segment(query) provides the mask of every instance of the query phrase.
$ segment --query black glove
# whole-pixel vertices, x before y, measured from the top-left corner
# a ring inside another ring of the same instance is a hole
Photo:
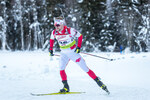
[[[77,47],[75,50],[76,53],[80,53],[80,47]]]
[[[49,53],[50,56],[54,56],[53,51],[54,50],[50,50]]]

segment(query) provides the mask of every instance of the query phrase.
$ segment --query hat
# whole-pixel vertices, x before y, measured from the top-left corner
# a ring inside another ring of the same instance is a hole
[[[55,25],[65,24],[65,20],[61,17],[57,17],[55,18],[54,16],[54,25],[57,26]]]

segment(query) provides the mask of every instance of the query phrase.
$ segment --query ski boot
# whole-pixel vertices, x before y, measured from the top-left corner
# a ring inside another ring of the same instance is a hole
[[[63,93],[71,91],[69,90],[69,86],[67,82],[67,80],[66,80],[62,81],[62,82],[64,86],[63,89],[60,89],[60,93]]]
[[[94,79],[99,86],[105,91],[109,94],[111,93],[109,92],[106,85],[102,83],[104,82],[100,81],[101,80],[97,77],[98,78]]]

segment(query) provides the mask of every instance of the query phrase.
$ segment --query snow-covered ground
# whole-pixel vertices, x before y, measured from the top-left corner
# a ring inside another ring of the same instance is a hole
[[[95,82],[83,71],[74,62],[70,61],[66,69],[66,72],[68,76],[68,82],[70,86],[71,91],[87,92],[83,94],[64,95],[38,96],[31,96],[30,93],[46,93],[57,92],[63,87],[59,73],[59,57],[56,56],[52,58],[49,57],[49,53],[40,51],[28,52],[16,52],[0,51],[0,100],[150,100],[150,77],[149,79],[150,73],[150,53],[129,53],[125,54],[115,53],[93,53],[93,54],[109,58],[113,58],[117,60],[113,61],[108,61],[103,59],[90,56],[89,55],[81,54],[85,60],[89,68],[93,70],[102,80],[108,87],[108,88],[111,93],[110,95],[106,95],[106,94],[103,90],[99,88]]]

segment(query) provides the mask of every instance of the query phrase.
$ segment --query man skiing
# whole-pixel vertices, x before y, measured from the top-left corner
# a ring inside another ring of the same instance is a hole
[[[60,60],[59,64],[60,70],[60,74],[62,81],[62,82],[64,86],[61,90],[60,88],[60,92],[68,92],[70,91],[69,86],[67,80],[67,76],[65,70],[66,67],[69,61],[70,60],[71,60],[78,64],[81,68],[83,70],[94,80],[95,80],[98,85],[109,94],[109,92],[106,86],[107,85],[104,85],[91,69],[88,68],[84,60],[79,53],[80,53],[80,50],[82,42],[82,38],[83,36],[78,31],[73,28],[67,27],[65,24],[65,20],[61,17],[56,17],[55,19],[54,17],[54,22],[55,30],[52,31],[50,38],[50,48],[49,50],[50,56],[54,56],[53,52],[53,48],[54,40],[55,39],[57,40],[61,50]],[[77,38],[77,45],[76,43],[75,38]]]

